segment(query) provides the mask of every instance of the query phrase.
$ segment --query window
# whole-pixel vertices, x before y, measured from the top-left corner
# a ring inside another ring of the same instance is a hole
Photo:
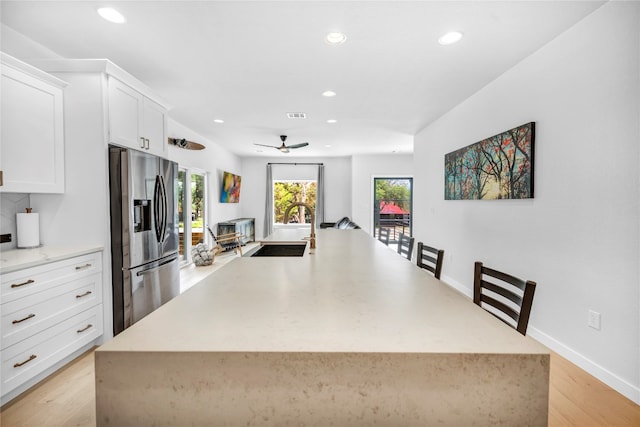
[[[191,248],[198,243],[206,241],[206,196],[207,192],[206,183],[206,173],[194,169],[180,168],[178,176],[178,208],[180,241],[179,250],[181,257],[182,264],[191,263]]]
[[[317,185],[316,181],[306,180],[289,180],[285,181],[274,181],[273,185],[274,207],[274,224],[283,224],[285,211],[293,202],[300,202],[308,204],[315,210],[316,204],[316,195]],[[311,220],[311,213],[306,211],[305,207],[293,207],[290,212],[289,223],[310,224]]]

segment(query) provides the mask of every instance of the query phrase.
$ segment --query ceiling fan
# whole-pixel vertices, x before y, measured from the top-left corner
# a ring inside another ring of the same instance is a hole
[[[305,142],[297,144],[287,146],[285,143],[287,136],[285,135],[280,135],[280,138],[282,142],[282,145],[278,146],[267,145],[261,144],[253,144],[255,145],[274,148],[282,152],[283,153],[289,153],[290,149],[295,149],[304,147],[309,145],[309,143]]]

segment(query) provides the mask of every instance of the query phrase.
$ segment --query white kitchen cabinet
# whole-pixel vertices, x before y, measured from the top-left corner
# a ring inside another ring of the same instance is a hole
[[[91,253],[18,270],[2,275],[0,292],[2,304],[0,305],[2,334],[0,340],[1,358],[2,403],[6,402],[48,373],[49,369],[84,347],[93,344],[103,334],[102,275],[102,251]]]
[[[3,181],[0,192],[41,193],[64,193],[64,147],[63,88],[67,85],[64,81],[1,52],[1,118],[0,169],[2,173]]]
[[[166,109],[129,86],[113,77],[109,77],[108,83],[109,87],[109,138],[112,143],[152,153],[166,158]]]

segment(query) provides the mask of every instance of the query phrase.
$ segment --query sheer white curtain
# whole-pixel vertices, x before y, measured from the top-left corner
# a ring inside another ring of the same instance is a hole
[[[319,163],[318,168],[317,186],[316,193],[316,227],[318,228],[321,223],[325,222],[325,199],[324,192],[325,194],[324,173],[324,165]]]
[[[272,164],[267,164],[266,175],[266,195],[265,208],[264,231],[264,237],[266,237],[273,233],[273,187],[272,168]]]

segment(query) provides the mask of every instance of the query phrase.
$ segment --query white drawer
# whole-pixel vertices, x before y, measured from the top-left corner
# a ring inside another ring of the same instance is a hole
[[[2,336],[1,341],[1,348],[4,349],[39,332],[44,330],[63,320],[82,312],[102,302],[101,273],[93,274],[55,287],[48,288],[40,292],[2,304],[0,310],[2,314],[1,325]]]
[[[2,389],[4,394],[12,390],[66,357],[74,351],[91,342],[102,334],[103,330],[102,315],[102,305],[98,305],[14,345],[2,350]]]
[[[0,293],[0,302],[3,304],[61,284],[100,272],[102,269],[102,259],[101,252],[94,253],[42,265],[2,275]]]

